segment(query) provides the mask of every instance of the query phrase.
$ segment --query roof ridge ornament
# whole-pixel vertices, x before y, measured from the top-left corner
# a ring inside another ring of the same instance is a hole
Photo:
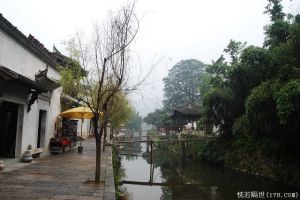
[[[39,79],[46,78],[47,77],[48,69],[48,64],[44,70],[39,70],[37,74],[35,76],[36,80],[41,80]]]

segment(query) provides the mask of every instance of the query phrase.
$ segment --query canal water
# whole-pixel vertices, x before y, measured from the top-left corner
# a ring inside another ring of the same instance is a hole
[[[147,153],[147,145],[144,143],[136,143],[123,146],[122,151],[119,151],[121,159],[121,167],[124,173],[122,179],[126,182],[118,187],[122,190],[126,192],[132,200],[166,200],[170,199],[179,200],[194,200],[209,199],[214,200],[225,199],[227,200],[238,199],[238,195],[245,197],[240,199],[244,199],[248,195],[252,195],[257,197],[266,198],[267,192],[283,192],[296,192],[295,188],[290,187],[277,183],[271,181],[267,179],[259,178],[249,175],[243,174],[218,166],[202,162],[197,162],[184,157],[181,152],[174,152],[168,150],[171,144],[165,145],[162,149],[158,144],[154,147],[152,163],[151,162],[150,153]]]

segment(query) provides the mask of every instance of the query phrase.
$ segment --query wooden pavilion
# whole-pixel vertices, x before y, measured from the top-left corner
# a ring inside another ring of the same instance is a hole
[[[177,108],[173,110],[172,114],[170,116],[172,120],[172,130],[175,131],[179,132],[184,129],[186,124],[191,123],[192,125],[192,129],[196,129],[197,127],[197,121],[200,119],[201,115],[201,107],[193,104],[189,104],[181,108]]]

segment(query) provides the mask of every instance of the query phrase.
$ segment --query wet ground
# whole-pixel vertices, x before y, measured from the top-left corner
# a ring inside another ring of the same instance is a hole
[[[54,155],[42,158],[36,159],[30,164],[19,164],[17,168],[12,170],[7,169],[3,172],[0,172],[0,200],[25,200],[29,199],[38,200],[56,199],[60,200],[64,199],[81,200],[91,200],[114,199],[114,187],[111,164],[111,150],[108,146],[102,157],[101,176],[101,183],[96,184],[93,182],[95,169],[95,144],[94,139],[90,139],[83,142],[83,153],[81,154],[77,153],[77,149],[74,149],[69,152],[58,155]]]

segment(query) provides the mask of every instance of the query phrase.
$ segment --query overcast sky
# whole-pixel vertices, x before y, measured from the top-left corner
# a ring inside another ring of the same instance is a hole
[[[132,49],[138,55],[141,66],[144,72],[148,71],[151,65],[155,65],[155,68],[144,86],[136,93],[130,96],[138,111],[143,115],[160,107],[163,96],[162,88],[163,88],[162,78],[167,76],[168,70],[175,64],[183,59],[195,58],[210,65],[211,60],[216,60],[223,52],[230,39],[245,41],[249,44],[261,46],[264,39],[263,28],[268,22],[268,16],[263,14],[264,8],[267,4],[267,0],[138,0],[136,7],[141,26],[139,34]],[[31,34],[52,51],[53,44],[63,52],[63,46],[61,42],[69,38],[81,29],[88,31],[96,20],[105,20],[109,11],[117,11],[126,0],[0,0],[0,13],[22,32],[26,35]],[[285,9],[289,12],[295,13],[299,11],[300,0],[284,0]]]

